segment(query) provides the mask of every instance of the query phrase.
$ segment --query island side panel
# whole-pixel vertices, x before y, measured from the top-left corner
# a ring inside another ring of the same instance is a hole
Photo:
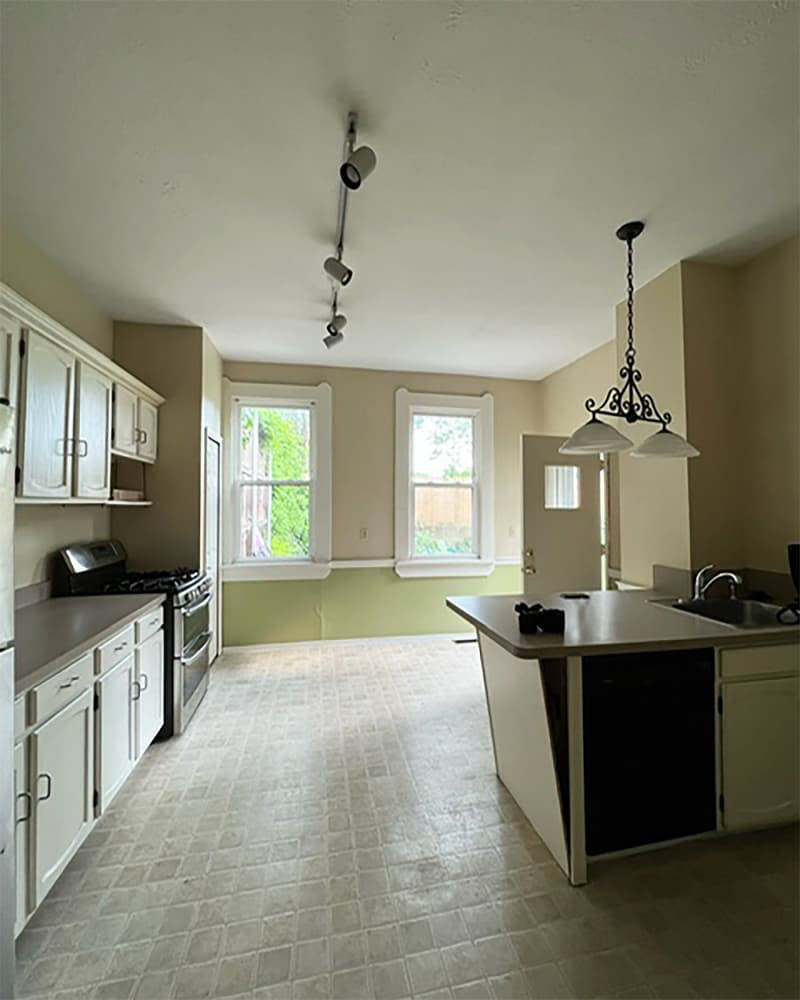
[[[568,878],[571,870],[568,846],[541,674],[538,661],[515,658],[484,633],[478,632],[479,643],[493,738],[497,774]]]
[[[583,694],[583,662],[581,657],[568,657],[567,662],[567,712],[569,776],[569,843],[570,859],[569,872],[570,882],[575,886],[587,883],[586,829],[584,789]]]

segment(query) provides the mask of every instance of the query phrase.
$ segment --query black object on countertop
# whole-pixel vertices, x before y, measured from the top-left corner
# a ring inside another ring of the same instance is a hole
[[[790,543],[787,548],[789,566],[795,590],[795,599],[781,609],[777,616],[779,622],[794,624],[800,623],[800,543]]]
[[[513,608],[518,615],[520,632],[524,634],[534,634],[539,631],[549,633],[563,633],[565,628],[565,612],[561,609],[546,609],[539,603],[529,606],[522,601]]]

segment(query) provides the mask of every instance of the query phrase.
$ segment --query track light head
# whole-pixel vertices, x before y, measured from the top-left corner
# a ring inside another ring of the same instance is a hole
[[[347,319],[345,315],[341,314],[335,314],[326,326],[326,331],[332,336],[336,336],[337,334],[341,334],[347,323]]]
[[[340,332],[336,333],[329,333],[323,338],[323,342],[328,349],[330,349],[343,341],[344,335]],[[330,324],[326,329],[330,330]]]
[[[340,168],[340,177],[345,186],[350,190],[358,190],[365,179],[374,171],[377,160],[374,150],[367,146],[362,146],[351,152],[346,161]]]
[[[327,275],[333,280],[343,286],[347,285],[353,277],[353,271],[339,260],[337,257],[330,256],[324,261],[323,268]]]

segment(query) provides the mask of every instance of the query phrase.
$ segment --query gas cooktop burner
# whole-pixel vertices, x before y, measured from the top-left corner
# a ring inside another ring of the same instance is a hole
[[[200,571],[183,567],[170,571],[129,572],[106,585],[105,593],[176,593],[201,578]]]

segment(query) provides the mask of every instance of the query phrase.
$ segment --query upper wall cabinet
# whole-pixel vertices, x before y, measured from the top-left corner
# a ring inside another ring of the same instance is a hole
[[[22,496],[64,498],[71,496],[74,449],[74,407],[76,360],[74,356],[38,333],[27,330],[23,334],[24,353],[23,358],[19,440],[21,445],[18,463],[21,469],[20,492]]]
[[[0,284],[0,399],[18,405],[17,497],[32,502],[103,502],[111,499],[111,455],[120,454],[151,464],[157,457],[158,406],[164,401],[161,396],[4,285]]]
[[[114,388],[113,427],[113,452],[147,462],[154,462],[157,456],[158,409],[151,401],[137,394],[121,384],[116,384]]]

